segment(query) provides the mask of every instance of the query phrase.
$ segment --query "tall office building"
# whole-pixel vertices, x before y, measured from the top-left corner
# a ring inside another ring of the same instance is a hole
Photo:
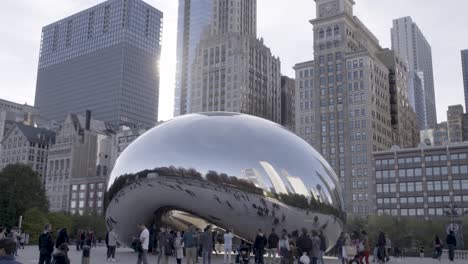
[[[309,142],[326,158],[338,175],[344,191],[345,206],[349,214],[364,215],[375,212],[375,184],[372,175],[372,152],[390,149],[392,145],[398,142],[398,137],[405,126],[403,120],[408,102],[407,85],[401,85],[408,77],[405,67],[398,57],[381,48],[377,39],[361,21],[353,15],[354,0],[316,0],[317,18],[310,21],[314,29],[314,60],[296,64],[296,133]],[[412,142],[411,133],[404,133],[404,142]],[[394,93],[389,92],[394,89]]]
[[[281,79],[281,124],[290,130],[295,132],[295,80],[286,76],[282,76]]]
[[[392,48],[394,50],[401,56],[408,61],[410,70],[410,72],[423,72],[423,78],[425,102],[425,127],[430,128],[435,128],[437,123],[436,108],[434,89],[434,84],[432,58],[432,53],[430,45],[417,25],[412,20],[410,16],[393,20],[393,26],[391,30]],[[414,93],[414,96],[418,96],[414,90],[410,90],[410,93]],[[415,104],[413,105],[413,109],[417,112]],[[414,86],[410,84],[409,87],[411,88]]]
[[[257,39],[256,32],[257,20],[256,16],[257,0],[213,0],[213,8],[209,31],[205,32],[197,48],[194,62],[192,68],[190,99],[190,112],[221,111],[241,112],[261,117],[280,123],[281,119],[281,78],[279,58],[272,56],[270,49],[265,46],[262,39]]]
[[[182,115],[187,113],[190,111],[191,71],[195,56],[196,49],[201,39],[203,33],[209,30],[209,28],[213,6],[213,0],[179,0],[178,14],[177,59],[175,96],[174,109],[174,116]]]
[[[461,51],[462,63],[462,69],[464,85],[465,107],[465,110],[466,108],[468,113],[468,50],[463,50]]]
[[[410,104],[409,96],[408,81],[409,75],[407,62],[400,57],[394,51],[387,49],[377,55],[389,70],[389,75],[390,109],[393,134],[393,144],[405,148],[416,147],[420,141],[420,133],[417,124],[417,118],[413,109]]]
[[[35,101],[35,105],[46,119],[61,122],[68,112],[81,113],[88,109],[92,111],[96,119],[117,125],[135,126],[141,124],[150,127],[156,123],[157,119],[159,84],[159,72],[158,65],[161,47],[162,12],[139,0],[110,0],[44,27],[42,33]]]

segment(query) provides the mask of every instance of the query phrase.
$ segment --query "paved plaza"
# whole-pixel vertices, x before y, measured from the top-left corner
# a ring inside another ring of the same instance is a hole
[[[38,248],[35,246],[27,246],[24,250],[20,250],[17,260],[24,264],[34,264],[38,263]],[[136,263],[136,253],[133,253],[129,248],[119,248],[116,255],[117,263]],[[402,259],[392,259],[389,263],[419,264],[438,263],[451,263],[445,259],[440,262],[428,258],[424,259],[414,258],[406,258]],[[90,264],[101,264],[108,263],[106,260],[106,247],[99,247],[97,248],[92,248]],[[72,245],[69,255],[72,264],[77,264],[81,263],[81,252],[76,251]],[[325,262],[327,264],[339,264],[340,262],[334,258],[327,258]],[[149,255],[149,264],[157,264],[157,256]],[[222,256],[214,257],[213,264],[222,264],[223,260]],[[171,257],[169,260],[169,264],[176,264],[175,258]],[[451,262],[457,264],[467,263],[467,260]],[[183,264],[186,262],[183,259]]]

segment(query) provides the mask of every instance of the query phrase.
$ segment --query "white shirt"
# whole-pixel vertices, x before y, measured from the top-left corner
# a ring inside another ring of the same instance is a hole
[[[140,241],[142,241],[142,247],[144,250],[148,250],[149,246],[149,232],[147,228],[146,228],[141,232],[140,237]]]
[[[232,241],[233,235],[230,231],[230,233],[225,233],[224,236],[224,247],[230,249],[228,248],[232,248]]]
[[[302,255],[300,259],[300,262],[304,264],[309,264],[310,262],[310,258],[306,255]]]

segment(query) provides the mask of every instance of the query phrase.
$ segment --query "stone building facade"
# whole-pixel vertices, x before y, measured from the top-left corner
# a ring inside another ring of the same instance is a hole
[[[375,161],[375,178],[377,193],[376,206],[378,215],[386,214],[399,217],[417,216],[427,219],[434,217],[444,217],[452,204],[459,215],[468,212],[468,143],[459,143],[447,146],[425,147],[406,149],[395,148],[391,150],[374,153]]]
[[[103,206],[102,205],[104,188],[101,188],[101,194],[94,193],[101,186],[105,186],[111,170],[111,144],[112,140],[111,131],[111,127],[104,122],[91,119],[90,112],[85,117],[75,114],[67,114],[65,121],[58,128],[55,144],[50,148],[48,162],[48,167],[46,181],[46,190],[49,200],[51,211],[66,211],[72,213],[76,213],[93,212],[102,213]],[[80,193],[74,194],[76,190]]]
[[[314,29],[314,60],[296,64],[294,68],[296,72],[296,133],[314,146],[329,162],[339,177],[344,191],[345,205],[348,213],[355,215],[367,215],[375,212],[375,185],[373,176],[372,152],[390,149],[399,139],[397,135],[403,134],[402,141],[409,145],[414,145],[417,134],[413,128],[410,133],[402,133],[403,127],[414,127],[413,124],[402,122],[400,118],[392,122],[393,118],[413,115],[404,106],[408,104],[407,85],[401,85],[402,81],[408,78],[403,66],[398,64],[395,55],[386,60],[381,57],[386,51],[380,45],[377,39],[370,31],[353,13],[354,0],[316,0],[316,18],[310,21]],[[401,89],[393,94],[389,93],[392,86]],[[399,101],[395,101],[399,95],[404,95]],[[392,114],[392,101],[394,109]]]
[[[193,66],[191,79],[190,112],[221,111],[239,112],[258,116],[281,124],[281,83],[280,62],[277,57],[272,56],[270,49],[265,46],[262,39],[257,39],[256,32],[256,0],[224,0],[222,1],[213,1],[213,9],[210,30],[203,35],[197,48]]]
[[[15,122],[12,126],[6,133],[1,141],[1,157],[0,170],[9,164],[16,164],[16,163],[29,165],[40,177],[43,184],[45,183],[45,178],[47,167],[48,152],[55,139],[55,133],[46,129],[29,126],[19,122]]]

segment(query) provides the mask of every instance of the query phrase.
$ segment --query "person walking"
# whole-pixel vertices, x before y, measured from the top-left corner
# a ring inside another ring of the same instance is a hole
[[[19,234],[18,229],[17,227],[13,227],[10,233],[9,232],[9,237],[12,238],[16,245],[14,253],[15,256],[18,256],[18,252],[19,244],[20,232]]]
[[[50,264],[53,251],[54,251],[54,242],[52,236],[50,232],[52,227],[50,224],[46,224],[43,232],[39,237],[38,245],[39,247],[39,264]]]
[[[67,243],[63,243],[58,247],[57,247],[53,254],[53,263],[56,264],[70,264],[70,261],[68,255],[69,248]]]
[[[442,240],[440,239],[438,235],[436,235],[434,241],[434,254],[435,258],[439,260],[439,263],[441,260],[442,253],[443,247]]]
[[[162,260],[162,264],[167,264],[169,256],[172,255],[173,241],[172,235],[170,234],[170,230],[167,228],[162,227],[160,232],[158,236],[158,243],[160,246],[160,250],[158,258],[158,264],[160,260]]]
[[[176,231],[176,236],[174,240],[174,247],[177,264],[181,264],[184,253],[183,254],[184,244],[181,232],[179,230],[177,233]]]
[[[306,252],[308,255],[312,248],[312,241],[310,237],[308,236],[308,232],[306,228],[304,228],[302,229],[302,233],[299,237],[297,241],[297,251],[299,256],[303,256],[303,252]]]
[[[364,264],[363,260],[365,260],[365,264],[369,264],[370,249],[370,245],[368,236],[366,231],[362,230],[364,231],[361,231],[361,240],[359,246],[362,250],[359,258],[360,263]],[[359,252],[359,247],[358,250]]]
[[[204,230],[204,231],[201,235],[201,243],[203,260],[203,264],[211,264],[211,260],[213,249],[213,239],[211,231],[211,225],[208,225]]]
[[[283,233],[280,240],[279,240],[278,244],[280,259],[280,264],[289,264],[290,252],[291,250],[289,240],[287,234]]]
[[[344,264],[345,264],[345,261],[343,257],[343,253],[344,239],[344,234],[345,233],[341,232],[339,237],[336,242],[335,246],[337,251],[337,256],[340,261],[341,259],[341,263]]]
[[[392,248],[391,241],[388,235],[385,235],[385,239],[386,243],[385,248],[385,253],[386,255],[385,260],[387,263],[390,259],[391,250]]]
[[[108,261],[116,262],[115,255],[117,243],[116,235],[113,229],[111,229],[107,234],[106,238],[107,252],[107,261]]]
[[[140,230],[139,242],[141,243],[141,247],[137,260],[137,264],[142,264],[140,263],[147,264],[148,264],[147,255],[147,253],[149,245],[149,232],[145,225],[143,224],[139,224],[138,227]]]
[[[279,237],[276,233],[274,228],[273,227],[272,231],[268,237],[268,244],[267,255],[269,262],[269,264],[274,264],[276,263],[275,259],[276,255],[278,249]]]
[[[254,242],[255,258],[255,263],[258,264],[264,264],[264,260],[263,256],[264,254],[265,248],[267,245],[267,239],[260,228],[259,230],[258,228],[258,232]]]
[[[321,241],[317,231],[313,230],[312,232],[312,236],[311,241],[312,241],[312,245],[310,253],[311,264],[318,264],[319,262],[321,251],[320,246],[321,248]]]
[[[386,262],[386,241],[385,234],[382,232],[384,231],[379,231],[379,233],[377,241],[377,260],[379,263],[383,263]]]
[[[348,263],[349,259],[355,256],[350,256],[348,253],[348,249],[352,247],[352,244],[350,235],[348,233],[344,233],[343,235],[343,239],[342,256],[342,263]]]
[[[188,231],[184,232],[183,237],[183,241],[185,249],[186,257],[186,263],[189,264],[196,264],[197,260],[197,245],[196,240],[195,229],[193,225],[189,225],[188,227]]]
[[[21,263],[15,260],[14,252],[15,250],[16,244],[13,239],[5,237],[1,238],[0,239],[0,263],[3,264],[21,264]]]
[[[233,247],[233,242],[232,244],[233,238],[233,234],[230,229],[227,229],[225,234],[223,235],[224,243],[224,264],[231,264],[231,255]]]
[[[55,248],[57,248],[61,245],[65,243],[69,244],[69,239],[68,237],[67,230],[66,228],[62,228],[58,233],[57,238],[55,244]]]
[[[452,263],[454,260],[454,251],[457,245],[457,241],[453,230],[450,230],[450,231],[446,238],[446,242],[448,249],[449,257],[449,259]]]

